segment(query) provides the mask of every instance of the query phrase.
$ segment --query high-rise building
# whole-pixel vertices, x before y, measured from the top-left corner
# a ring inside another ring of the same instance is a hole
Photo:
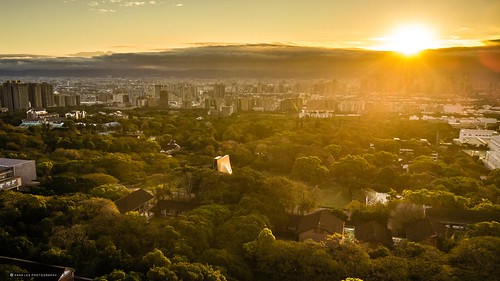
[[[39,108],[43,107],[42,102],[42,89],[41,84],[35,83],[29,83],[28,86],[29,90],[28,91],[28,96],[30,103],[31,107],[35,108]]]
[[[0,84],[0,107],[4,107],[4,103],[3,90],[3,84]]]
[[[169,96],[168,85],[155,85],[155,96],[158,97],[159,97],[159,106],[162,107],[167,107],[169,106],[168,102],[169,100]]]
[[[28,84],[24,83],[20,81],[8,81],[3,84],[3,94],[2,92],[4,106],[8,108],[10,112],[11,111],[16,111],[22,109],[26,109],[30,108],[29,95],[29,89]]]
[[[216,99],[223,99],[225,96],[225,85],[223,84],[215,84],[214,87],[214,96],[212,96]]]
[[[52,84],[49,84],[45,82],[44,82],[40,84],[41,92],[42,103],[42,107],[46,108],[53,107],[55,106],[54,101],[54,89]]]
[[[8,81],[2,84],[3,89],[0,93],[2,106],[7,107],[10,111],[14,111],[23,109],[27,109],[31,107],[39,108],[43,107],[45,108],[54,106],[54,102],[53,85],[46,83],[24,83],[20,81]]]

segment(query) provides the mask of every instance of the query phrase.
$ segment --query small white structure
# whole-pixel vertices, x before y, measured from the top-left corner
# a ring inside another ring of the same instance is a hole
[[[224,155],[226,156],[218,156],[214,158],[214,168],[218,171],[223,173],[232,174],[232,170],[230,162],[229,155]]]

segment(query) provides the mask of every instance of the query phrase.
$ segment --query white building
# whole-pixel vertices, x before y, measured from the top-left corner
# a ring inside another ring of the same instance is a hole
[[[461,129],[460,131],[459,138],[454,140],[454,142],[460,145],[468,145],[466,144],[477,146],[487,146],[490,140],[493,136],[497,135],[497,132],[493,130],[487,130],[467,129]]]
[[[443,105],[443,113],[447,113],[448,114],[452,113],[454,114],[458,114],[462,113],[463,109],[463,106],[459,104],[454,104],[456,105],[450,104],[445,104],[447,105]]]
[[[491,138],[489,144],[489,151],[486,152],[486,155],[484,161],[486,165],[489,169],[496,169],[500,168],[500,135],[496,135]]]

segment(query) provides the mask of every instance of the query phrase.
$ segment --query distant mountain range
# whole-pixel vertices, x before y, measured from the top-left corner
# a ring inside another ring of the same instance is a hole
[[[0,55],[0,76],[51,76],[96,77],[112,75],[118,77],[132,77],[225,78],[277,78],[328,79],[345,77],[349,78],[376,75],[409,75],[419,77],[425,77],[434,75],[449,76],[479,76],[500,79],[500,45],[496,39],[490,46],[428,50],[413,58],[408,58],[396,53],[355,49],[334,49],[273,44],[225,45],[195,47],[154,52],[132,53],[117,53],[103,52],[81,53],[66,57],[53,57],[22,55]]]

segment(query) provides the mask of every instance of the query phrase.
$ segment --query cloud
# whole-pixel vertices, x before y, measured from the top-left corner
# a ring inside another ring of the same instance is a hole
[[[181,3],[179,3],[174,5],[177,7],[181,7],[184,5]]]
[[[154,5],[158,3],[155,1],[149,1],[149,4]]]
[[[116,11],[112,9],[91,9],[91,11],[92,11],[99,14],[114,13],[116,13]]]
[[[121,6],[128,7],[134,7],[143,6],[147,3],[146,2],[142,2],[137,1],[133,2],[127,2],[121,5]]]
[[[500,39],[491,39],[493,40],[489,40],[483,41],[484,44],[488,46],[500,46]]]
[[[195,47],[140,53],[85,53],[78,57],[48,58],[49,57],[32,58],[25,56],[0,57],[0,75],[83,76],[111,75],[124,77],[129,76],[161,76],[226,78],[235,77],[270,78],[295,78],[308,79],[340,77],[358,78],[368,75],[377,74],[398,77],[401,73],[401,57],[390,52],[306,47],[283,44],[232,44],[220,45],[209,43],[200,43]],[[477,58],[486,52],[488,58],[500,58],[500,47],[489,46],[472,48],[457,48],[428,51],[421,57],[435,73],[443,73],[443,75],[463,75],[464,71],[473,75],[497,75]],[[423,67],[415,66],[415,72],[424,71]],[[82,55],[95,55],[86,58]]]
[[[88,5],[91,7],[95,7],[99,6],[99,3],[95,1],[90,1]]]

